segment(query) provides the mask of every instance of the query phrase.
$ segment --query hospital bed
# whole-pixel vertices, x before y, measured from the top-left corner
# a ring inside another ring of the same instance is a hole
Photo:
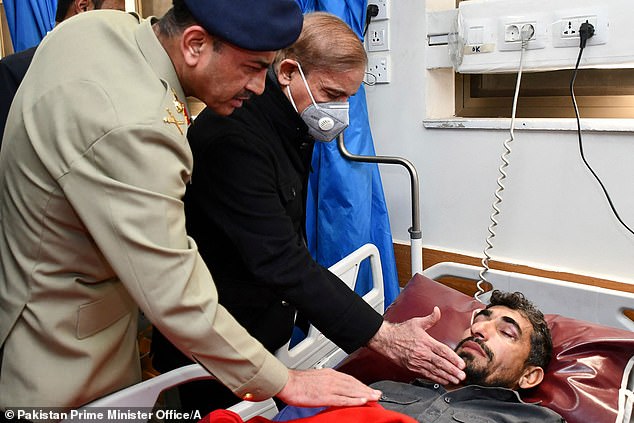
[[[505,271],[490,270],[487,278],[494,288],[506,291],[520,291],[544,312],[553,337],[553,355],[542,383],[531,391],[522,394],[524,400],[532,402],[540,401],[542,406],[546,406],[558,412],[570,423],[631,423],[634,400],[634,322],[624,315],[624,311],[634,311],[634,294],[587,285]],[[475,299],[438,282],[446,278],[477,282],[481,268],[457,263],[439,263],[412,278],[395,301],[386,311],[384,317],[387,321],[400,322],[416,316],[428,315],[436,305],[441,309],[442,319],[427,332],[436,339],[454,347],[469,324],[474,309],[482,308],[482,304]],[[353,375],[366,383],[387,379],[406,382],[415,379],[416,375],[398,367],[372,351],[363,348],[354,352],[338,365],[338,369]]]
[[[487,277],[495,289],[522,292],[545,313],[553,334],[554,356],[543,383],[534,391],[528,393],[527,400],[539,401],[562,414],[571,423],[631,423],[634,399],[634,323],[622,313],[626,310],[634,310],[634,294],[586,285],[504,271],[490,270]],[[439,263],[414,276],[385,314],[386,320],[397,322],[429,314],[436,304],[441,308],[442,320],[427,331],[438,340],[454,346],[471,316],[471,312],[481,304],[471,297],[435,281],[448,277],[477,281],[481,268],[455,263]],[[289,367],[303,369],[335,366],[367,383],[383,379],[408,381],[416,377],[364,347],[348,356],[312,326],[306,338],[291,348],[287,345],[275,354]],[[93,407],[153,407],[162,391],[185,381],[213,378],[196,363],[158,376],[100,399],[81,408],[88,411]],[[383,312],[383,281],[378,250],[368,243],[330,268],[353,289],[363,263],[370,263],[373,287],[364,297],[377,311]],[[272,399],[263,402],[242,402],[230,408],[245,420],[258,415],[271,418],[279,411]]]
[[[88,412],[95,409],[109,409],[130,407],[136,409],[152,410],[161,392],[185,382],[213,378],[204,368],[197,364],[192,364],[157,376],[94,401],[78,409],[77,413]],[[383,277],[379,252],[375,245],[365,244],[329,268],[329,270],[340,278],[353,290],[358,280],[368,273],[371,280],[371,288],[363,296],[364,300],[380,313],[384,311]],[[332,367],[346,357],[346,353],[311,325],[308,330],[305,338],[290,348],[290,341],[276,352],[276,356],[289,368],[302,369]],[[229,409],[238,413],[245,420],[256,416],[273,417],[278,411],[274,400],[260,402],[252,402],[244,401]],[[68,419],[65,423],[76,422],[77,420]],[[146,419],[128,421],[146,421]]]

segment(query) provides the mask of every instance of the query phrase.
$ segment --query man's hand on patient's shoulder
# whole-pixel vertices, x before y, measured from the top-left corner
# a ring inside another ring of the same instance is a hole
[[[378,401],[381,395],[380,391],[371,388],[349,375],[330,369],[311,369],[309,370],[289,370],[289,379],[285,386],[276,396],[281,400],[290,405],[310,407],[325,406],[359,406],[371,401]]]
[[[369,348],[389,358],[400,365],[423,376],[424,377],[442,384],[457,384],[466,377],[462,370],[465,365],[463,360],[449,347],[431,337],[426,331],[440,320],[440,310],[436,306],[429,316],[413,318],[402,323],[396,323],[384,322],[378,331],[368,344]]]

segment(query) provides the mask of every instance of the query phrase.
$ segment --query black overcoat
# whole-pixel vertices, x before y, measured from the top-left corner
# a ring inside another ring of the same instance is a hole
[[[305,206],[306,190],[314,141],[308,135],[307,128],[282,91],[270,71],[264,94],[253,98],[229,117],[221,117],[206,108],[187,131],[194,158],[194,171],[185,198],[187,233],[194,238],[202,256],[211,271],[219,293],[219,300],[246,329],[272,352],[290,340],[296,310],[345,351],[351,352],[367,343],[381,325],[382,317],[338,278],[312,259],[305,242]],[[185,363],[166,365],[171,360],[163,345],[165,340],[154,340],[155,366],[163,371]]]

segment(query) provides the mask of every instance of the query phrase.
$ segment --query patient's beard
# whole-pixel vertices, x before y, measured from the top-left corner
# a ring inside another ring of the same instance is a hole
[[[465,364],[464,370],[466,377],[461,383],[462,386],[472,385],[487,386],[513,389],[517,384],[517,378],[512,378],[512,376],[502,377],[498,376],[491,378],[491,364],[495,356],[482,340],[474,337],[470,337],[460,341],[454,350],[458,353],[458,356],[464,360]],[[478,344],[484,351],[488,358],[487,363],[483,366],[478,366],[475,359],[475,355],[468,351],[457,351],[466,341],[472,341]]]
[[[494,358],[494,354],[481,339],[473,337],[469,337],[459,342],[455,349],[458,354],[464,361],[466,366],[463,370],[467,376],[461,383],[463,386],[474,385],[496,387],[513,387],[515,382],[500,378],[489,379],[491,373],[490,370],[490,365]],[[483,366],[478,366],[475,359],[476,357],[469,351],[457,351],[466,341],[471,341],[477,343],[483,350],[487,356],[487,363]]]
[[[464,355],[458,354],[465,360],[466,366],[463,370],[466,375],[465,379],[461,382],[461,386],[476,385],[487,387],[497,387],[513,389],[517,386],[517,381],[498,377],[489,379],[490,375],[488,367],[478,369],[473,366],[473,362],[469,363]],[[465,353],[469,355],[471,353]]]
[[[461,352],[458,354],[464,361],[466,366],[463,370],[466,376],[464,380],[462,381],[461,385],[477,385],[484,386],[486,379],[489,375],[488,367],[476,367],[474,360],[474,356],[469,352]]]

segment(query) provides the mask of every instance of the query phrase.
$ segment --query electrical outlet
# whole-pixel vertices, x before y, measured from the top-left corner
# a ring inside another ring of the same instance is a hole
[[[526,50],[546,48],[546,24],[540,17],[527,15],[527,16],[500,17],[498,21],[498,50],[503,51],[521,50],[522,46],[522,35],[523,31],[527,31],[527,39]]]
[[[597,12],[583,13],[565,15],[552,24],[552,41],[553,47],[579,47],[580,40],[579,31],[582,23],[587,22],[593,25],[595,31],[593,36],[587,40],[587,46],[604,44],[608,43],[609,27],[608,19],[598,11]]]
[[[575,38],[579,39],[579,29],[582,23],[587,22],[591,24],[596,28],[597,26],[597,20],[596,16],[587,16],[585,17],[576,17],[566,18],[562,20],[562,24],[560,28],[560,38]]]
[[[368,29],[366,36],[367,44],[367,51],[389,51],[389,25],[387,21],[378,21],[380,22],[370,23]]]
[[[368,4],[374,4],[378,6],[378,12],[377,16],[372,18],[372,21],[377,21],[389,19],[390,15],[389,10],[390,0],[369,0]]]
[[[535,40],[535,29],[537,25],[535,22],[529,22],[525,23],[506,24],[504,28],[504,42],[521,42],[522,38],[522,30],[528,31],[528,40]]]
[[[373,55],[368,57],[368,73],[373,76],[368,77],[368,83],[372,85],[374,83],[378,84],[390,82],[390,63],[389,56],[381,55]]]
[[[507,24],[506,26],[505,24],[504,35],[504,41],[507,42],[514,42],[519,40],[520,38],[520,31],[517,25],[513,24]]]

